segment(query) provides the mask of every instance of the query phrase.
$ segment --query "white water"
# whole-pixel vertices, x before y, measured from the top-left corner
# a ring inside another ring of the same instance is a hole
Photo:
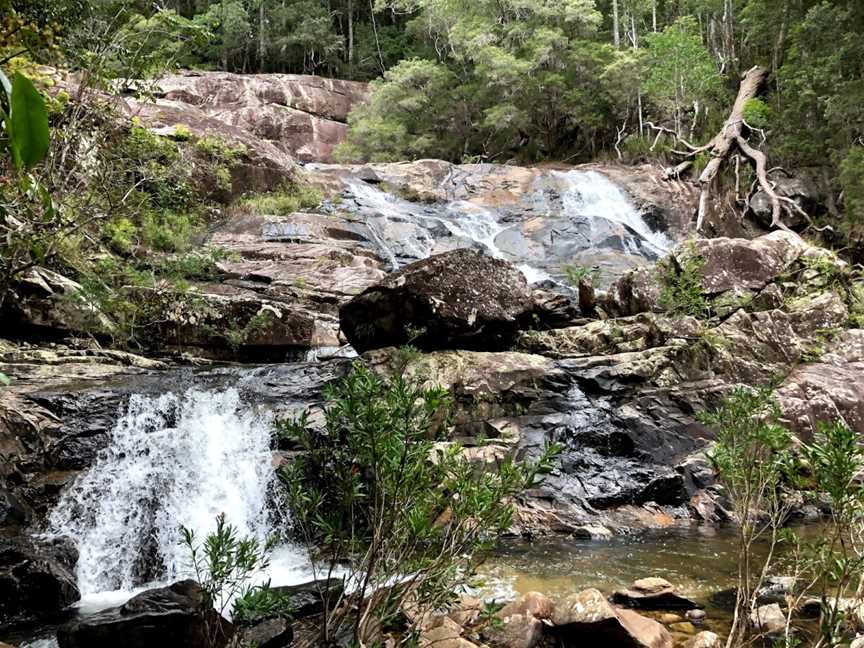
[[[577,171],[561,172],[552,172],[562,179],[568,188],[562,195],[562,202],[566,213],[577,213],[589,218],[608,220],[624,226],[637,234],[651,251],[658,255],[663,255],[671,248],[672,242],[664,233],[652,231],[624,192],[603,174],[595,171]],[[635,254],[640,254],[637,247],[630,250]]]
[[[644,259],[664,255],[673,243],[664,233],[652,231],[626,193],[606,176],[596,171],[543,171],[537,176],[534,186],[517,201],[494,208],[463,200],[427,204],[409,201],[355,177],[344,178],[347,196],[368,227],[374,242],[393,270],[406,263],[459,247],[479,247],[492,256],[515,262],[530,284],[563,279],[563,267],[571,263],[590,264],[596,259],[609,265],[609,259],[620,258],[616,269],[620,271]]]
[[[109,444],[92,467],[65,493],[50,517],[51,533],[72,537],[80,551],[77,572],[83,607],[96,609],[121,602],[141,586],[170,582],[191,575],[187,552],[180,544],[180,525],[194,529],[200,542],[215,527],[215,517],[222,512],[242,536],[253,536],[263,540],[272,532],[267,503],[273,477],[270,446],[271,420],[243,404],[235,388],[220,392],[190,391],[182,395],[168,394],[157,397],[133,396],[111,433]],[[305,576],[305,558],[291,546],[282,546],[272,558],[273,584],[296,582]]]

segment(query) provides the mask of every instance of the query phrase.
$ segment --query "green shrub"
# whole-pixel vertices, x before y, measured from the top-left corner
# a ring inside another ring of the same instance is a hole
[[[132,249],[139,229],[128,218],[122,217],[106,224],[105,229],[105,237],[111,247],[120,252],[127,253]]]
[[[156,250],[168,252],[181,252],[186,250],[190,247],[192,238],[201,232],[201,226],[196,215],[189,213],[183,213],[167,210],[150,212],[144,217],[141,226],[141,237],[144,244]]]
[[[700,318],[707,318],[710,313],[710,303],[702,288],[704,257],[691,253],[683,255],[678,264],[670,258],[657,266],[661,270],[663,287],[659,299],[659,304],[668,312],[678,315],[687,315]]]
[[[418,621],[425,611],[437,609],[452,601],[459,587],[467,582],[477,564],[480,551],[511,525],[513,509],[509,498],[536,482],[538,474],[549,471],[558,447],[549,447],[533,462],[521,464],[506,456],[495,469],[479,469],[465,457],[459,444],[442,445],[451,401],[448,392],[438,387],[424,387],[421,379],[407,375],[406,366],[411,354],[396,354],[396,371],[388,378],[357,362],[349,374],[326,390],[325,431],[312,427],[306,414],[281,423],[281,433],[304,451],[282,472],[294,521],[301,536],[320,557],[325,571],[340,568],[346,575],[345,595],[327,603],[321,638],[323,645],[348,630],[355,645],[368,644],[373,625],[392,626],[408,604],[415,608]],[[408,637],[418,629],[409,623]],[[400,578],[400,587],[391,587]]]
[[[256,194],[244,197],[240,203],[240,208],[256,214],[283,216],[299,211],[317,208],[323,199],[323,195],[320,189],[309,185],[297,184],[270,193]]]
[[[216,519],[216,529],[205,537],[203,544],[198,543],[193,529],[181,527],[182,543],[188,552],[189,558],[195,577],[203,591],[205,609],[212,607],[223,617],[230,607],[239,620],[250,621],[263,616],[288,616],[290,612],[290,600],[271,591],[268,584],[260,585],[250,585],[252,577],[269,566],[269,555],[273,546],[272,540],[263,544],[253,537],[241,538],[236,528],[226,522],[224,514],[219,514]],[[226,645],[221,619],[204,614],[207,645],[213,647]],[[232,648],[239,645],[236,640],[227,644]]]
[[[767,128],[770,124],[772,111],[769,105],[759,98],[750,98],[745,103],[743,109],[743,118],[748,125],[754,128],[762,129]]]

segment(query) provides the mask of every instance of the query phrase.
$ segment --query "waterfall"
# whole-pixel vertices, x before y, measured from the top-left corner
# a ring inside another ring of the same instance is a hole
[[[171,581],[189,575],[188,555],[180,543],[179,525],[194,529],[200,542],[215,526],[215,516],[222,512],[242,536],[264,538],[269,534],[268,493],[274,479],[270,451],[271,419],[244,405],[236,389],[214,392],[191,390],[182,395],[133,396],[111,432],[108,447],[101,452],[94,465],[64,494],[49,519],[51,533],[71,537],[79,548],[78,583],[83,596],[114,590],[128,591],[143,584]]]
[[[670,240],[664,233],[652,231],[638,211],[623,191],[603,174],[595,171],[579,171],[559,172],[552,172],[559,176],[567,188],[562,195],[562,202],[565,213],[579,214],[585,218],[595,220],[603,219],[622,225],[634,235],[633,245],[630,249],[632,253],[639,254],[639,243],[658,256],[665,254],[673,246]]]
[[[460,247],[480,248],[492,256],[513,262],[522,271],[529,283],[553,285],[568,289],[564,269],[567,265],[600,266],[604,276],[602,283],[607,284],[627,269],[662,256],[674,245],[664,232],[653,231],[625,191],[602,173],[594,170],[573,169],[568,171],[536,170],[533,180],[521,190],[495,192],[508,186],[493,173],[465,182],[461,199],[432,202],[413,201],[390,191],[385,183],[371,184],[354,175],[343,175],[343,199],[333,209],[356,214],[366,224],[371,242],[393,270],[413,261]]]

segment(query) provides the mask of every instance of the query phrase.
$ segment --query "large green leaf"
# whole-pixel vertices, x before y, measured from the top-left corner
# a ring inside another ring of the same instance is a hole
[[[13,79],[10,106],[10,112],[7,124],[9,141],[15,163],[18,168],[30,168],[46,156],[49,145],[49,135],[48,116],[44,100],[31,81],[21,74],[16,72]]]

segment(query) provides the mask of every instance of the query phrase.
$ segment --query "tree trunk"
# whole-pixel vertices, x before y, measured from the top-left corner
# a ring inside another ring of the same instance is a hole
[[[657,0],[652,0],[652,28],[654,33],[658,32],[657,27]]]
[[[618,0],[612,0],[613,18],[613,41],[616,48],[620,47],[619,15]]]
[[[739,91],[731,111],[720,132],[704,147],[691,147],[690,158],[705,151],[712,157],[699,177],[700,197],[696,228],[700,230],[708,210],[711,188],[723,164],[734,153],[740,152],[754,163],[759,187],[768,197],[772,206],[772,227],[788,229],[781,220],[784,210],[804,212],[791,198],[778,195],[768,177],[767,157],[762,151],[752,146],[744,135],[745,124],[743,113],[747,101],[756,97],[766,78],[767,72],[762,67],[754,66],[743,75]]]
[[[353,0],[348,0],[347,7],[348,33],[348,46],[347,61],[349,66],[353,66],[354,56],[354,41]]]
[[[259,26],[258,61],[258,68],[260,72],[264,72],[265,62],[265,0],[259,0]]]

